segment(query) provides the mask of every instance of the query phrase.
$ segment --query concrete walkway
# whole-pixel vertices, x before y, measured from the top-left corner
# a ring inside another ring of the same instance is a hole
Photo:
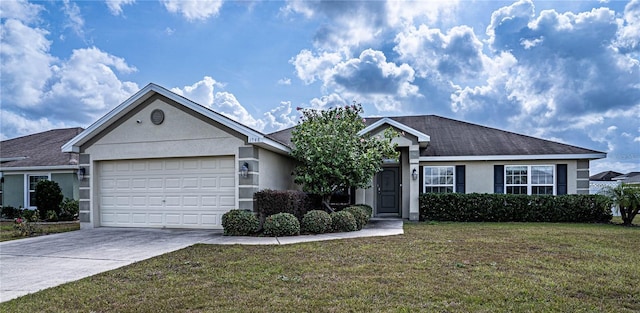
[[[247,237],[223,236],[221,231],[204,230],[115,228],[98,228],[10,241],[0,243],[0,303],[31,293],[87,277],[190,246],[197,243],[212,244],[278,245],[317,241],[364,237],[398,235],[403,234],[403,221],[399,219],[372,219],[365,229],[355,232],[297,236],[293,237]]]

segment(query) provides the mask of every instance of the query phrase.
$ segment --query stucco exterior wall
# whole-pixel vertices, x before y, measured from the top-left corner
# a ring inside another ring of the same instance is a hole
[[[155,99],[150,104],[123,120],[118,125],[82,151],[91,155],[91,161],[123,159],[183,157],[226,155],[236,155],[239,146],[244,145],[244,141],[217,127],[201,120],[186,112],[159,99]],[[155,109],[162,109],[165,114],[164,123],[155,126],[150,120],[150,114]]]
[[[567,188],[568,194],[573,194],[577,193],[577,162],[574,160],[527,160],[523,161],[478,161],[456,162],[420,162],[420,167],[427,166],[448,166],[465,165],[465,193],[493,193],[494,183],[493,179],[494,171],[494,165],[548,165],[567,164]],[[420,192],[424,192],[422,186],[420,186]]]
[[[69,198],[75,200],[79,200],[79,185],[78,181],[77,174],[73,173],[51,173],[51,180],[57,182],[61,189],[63,194],[63,198]]]
[[[260,168],[259,173],[259,189],[288,190],[292,190],[300,189],[300,187],[294,183],[292,173],[296,164],[292,158],[264,149],[259,149],[259,164]]]
[[[16,208],[24,207],[24,174],[9,174],[5,172],[3,175],[4,179],[3,190],[3,206],[10,206]]]

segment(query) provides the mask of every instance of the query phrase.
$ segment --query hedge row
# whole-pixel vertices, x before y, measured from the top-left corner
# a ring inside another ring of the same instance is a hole
[[[420,195],[420,221],[429,221],[490,222],[571,222],[580,223],[609,222],[612,217],[609,199],[601,195],[581,195],[539,196],[500,194],[489,194],[430,193]]]
[[[306,212],[314,209],[312,202],[312,200],[305,192],[292,190],[273,190],[265,189],[254,194],[255,204],[255,209],[259,216],[260,221],[264,221],[266,217],[279,213],[289,213],[293,215],[301,221]]]

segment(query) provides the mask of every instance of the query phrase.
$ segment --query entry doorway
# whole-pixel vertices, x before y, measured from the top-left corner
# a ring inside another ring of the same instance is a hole
[[[394,166],[392,167],[383,167],[381,172],[377,173],[377,211],[376,209],[377,216],[386,217],[400,217],[400,166]]]

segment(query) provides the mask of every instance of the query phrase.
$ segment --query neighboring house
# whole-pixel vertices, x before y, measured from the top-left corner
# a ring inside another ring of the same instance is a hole
[[[629,173],[617,176],[612,178],[612,180],[620,183],[638,185],[636,184],[640,184],[640,172],[631,172]]]
[[[623,174],[618,172],[612,171],[604,171],[589,177],[590,186],[589,191],[590,194],[598,194],[602,192],[602,190],[608,187],[614,187],[618,185],[620,181],[612,180],[616,177],[623,175]]]
[[[0,202],[3,206],[11,206],[17,208],[25,208],[36,209],[34,202],[34,191],[36,183],[42,180],[51,180],[57,182],[60,187],[65,198],[79,199],[79,185],[77,173],[78,169],[78,154],[61,152],[61,146],[77,135],[82,132],[83,128],[68,128],[66,129],[56,129],[17,138],[1,141],[0,146]]]
[[[291,174],[295,164],[290,157],[291,128],[267,135],[248,127],[154,84],[149,84],[63,146],[61,151],[79,154],[79,164],[87,175],[80,183],[80,219],[82,228],[106,226],[131,227],[221,228],[221,216],[232,208],[253,210],[253,194],[262,189],[297,189]],[[416,116],[367,119],[367,126],[362,133],[375,135],[392,126],[404,135],[395,139],[400,153],[399,160],[387,160],[382,171],[374,178],[371,189],[355,191],[355,202],[373,205],[375,215],[418,219],[418,195],[424,192],[460,192],[546,194],[589,193],[589,161],[606,157],[605,153],[540,139],[436,116]]]

